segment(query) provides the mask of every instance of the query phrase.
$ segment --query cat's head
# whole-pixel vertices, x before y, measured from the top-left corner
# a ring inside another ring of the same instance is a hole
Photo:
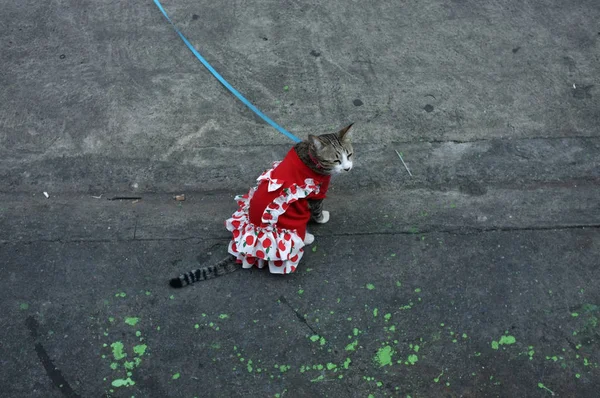
[[[353,124],[350,124],[336,133],[325,134],[317,136],[313,135],[309,135],[308,139],[311,151],[315,156],[323,172],[327,174],[333,174],[351,170],[353,166],[353,148],[351,142],[351,134],[350,129]]]

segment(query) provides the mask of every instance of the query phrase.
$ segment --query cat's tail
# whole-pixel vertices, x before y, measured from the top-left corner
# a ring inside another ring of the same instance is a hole
[[[236,271],[242,268],[242,265],[236,262],[236,257],[230,255],[217,263],[216,264],[201,268],[182,274],[176,278],[172,278],[169,283],[172,288],[180,288],[189,285],[198,281],[202,281],[208,279],[210,279]]]

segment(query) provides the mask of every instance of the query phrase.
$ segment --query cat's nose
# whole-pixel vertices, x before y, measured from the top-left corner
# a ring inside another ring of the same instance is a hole
[[[349,168],[344,168],[345,171],[350,171],[351,169],[351,167],[347,167]]]

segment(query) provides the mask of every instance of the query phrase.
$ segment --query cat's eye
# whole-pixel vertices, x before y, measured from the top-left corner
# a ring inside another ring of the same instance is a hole
[[[347,158],[350,159],[350,157],[351,157],[353,153],[349,153],[351,154],[348,154]]]
[[[337,159],[334,161],[338,164],[341,164],[341,161],[338,159]]]

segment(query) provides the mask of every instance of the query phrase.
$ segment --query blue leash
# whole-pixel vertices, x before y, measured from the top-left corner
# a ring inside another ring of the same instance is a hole
[[[295,142],[300,142],[301,140],[297,137],[280,126],[263,113],[251,103],[240,93],[234,88],[209,64],[178,29],[169,17],[161,4],[159,0],[155,0],[153,1],[189,49],[204,66],[212,73],[214,77],[243,103],[266,122],[283,134]]]

